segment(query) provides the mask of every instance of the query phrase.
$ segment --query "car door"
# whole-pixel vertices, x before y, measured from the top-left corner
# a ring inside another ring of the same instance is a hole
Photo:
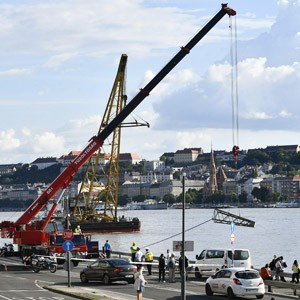
[[[90,265],[87,272],[86,271],[87,275],[87,276],[89,280],[99,280],[97,275],[99,271],[99,260],[98,260],[96,261]]]
[[[222,273],[222,277],[220,277],[219,282],[219,292],[223,294],[227,294],[227,290],[230,285],[232,273],[232,271],[230,270],[225,269]]]
[[[108,261],[105,260],[101,261],[100,259],[99,264],[99,266],[97,274],[97,280],[102,280],[104,276],[104,274],[109,273],[110,265]]]
[[[215,292],[219,293],[221,290],[221,289],[220,285],[222,284],[222,280],[224,276],[224,270],[221,270],[219,271],[215,274],[211,283],[211,288],[213,292]]]
[[[227,289],[231,275],[231,271],[224,269],[225,270],[221,270],[217,273],[216,274],[214,281],[214,285],[212,287],[213,291],[218,293],[227,294]]]

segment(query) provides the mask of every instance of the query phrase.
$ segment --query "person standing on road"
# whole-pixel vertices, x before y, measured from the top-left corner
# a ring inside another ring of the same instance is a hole
[[[284,279],[283,272],[284,272],[283,268],[287,266],[286,265],[284,261],[282,256],[281,256],[277,258],[276,261],[275,268],[276,266],[276,280],[279,280],[279,276],[281,281],[286,282],[285,277]]]
[[[153,254],[149,249],[149,248],[144,249],[146,250],[145,256],[145,260],[147,263],[147,265],[148,275],[152,275],[152,268],[153,258]]]
[[[182,277],[185,269],[186,275],[186,280],[188,279],[188,275],[187,270],[189,262],[188,263],[188,259],[185,255],[184,260],[184,265],[183,262],[182,252],[180,252],[179,263],[180,276]],[[184,270],[183,268],[183,264],[185,268]]]
[[[104,253],[105,253],[107,258],[110,258],[111,256],[111,246],[108,240],[106,240],[106,242],[103,247]]]
[[[292,266],[292,280],[291,282],[299,283],[299,276],[300,268],[298,264],[297,260],[294,260],[294,262]]]
[[[163,253],[162,253],[159,258],[159,282],[165,282],[165,275],[166,261],[164,256]]]
[[[130,246],[131,256],[131,261],[134,262],[135,260],[135,255],[137,251],[137,247],[135,242],[133,242],[131,248]]]
[[[174,253],[172,253],[167,266],[168,266],[169,274],[169,282],[171,283],[175,283],[175,270],[176,266],[175,257]]]
[[[137,247],[137,252],[135,254],[135,262],[142,262],[143,254],[139,247]],[[141,266],[141,264],[138,264],[138,266]]]
[[[145,289],[146,281],[142,273],[142,266],[138,266],[137,268],[137,272],[134,275],[134,289],[136,290],[137,294],[137,300],[142,300],[142,296]]]

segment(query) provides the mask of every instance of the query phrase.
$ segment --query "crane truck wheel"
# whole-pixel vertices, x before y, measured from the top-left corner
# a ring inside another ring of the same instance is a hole
[[[79,265],[79,261],[72,261],[72,262],[75,268],[76,267]]]
[[[50,269],[49,267],[51,273],[55,273],[57,270],[57,266],[55,265],[50,265]]]

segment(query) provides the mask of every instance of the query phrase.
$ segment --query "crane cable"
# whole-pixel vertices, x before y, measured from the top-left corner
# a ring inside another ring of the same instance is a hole
[[[140,248],[146,248],[165,241],[182,234],[182,231],[173,235],[158,241],[147,245]],[[194,226],[189,228],[184,231],[185,232],[187,232],[194,229],[207,223],[213,219],[208,219],[210,220],[207,220]]]
[[[234,38],[233,33],[232,18],[229,18],[230,38],[230,49],[231,71],[231,91],[232,113],[232,131],[233,147],[232,149],[233,157],[237,165],[237,158],[239,151],[239,129],[238,110],[239,106],[238,91],[238,69],[237,46],[237,29],[236,18],[234,18]]]

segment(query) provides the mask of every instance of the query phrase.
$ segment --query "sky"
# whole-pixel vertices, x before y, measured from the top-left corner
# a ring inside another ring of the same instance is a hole
[[[82,151],[87,145],[91,137],[97,134],[113,85],[121,55],[127,54],[126,92],[130,101],[161,69],[221,8],[221,2],[213,0],[88,0],[0,0],[0,164],[29,163],[40,157],[59,157],[73,150]],[[143,159],[149,160],[158,159],[165,152],[174,152],[180,149],[196,147],[208,152],[212,149],[230,151],[236,143],[241,149],[262,148],[273,145],[300,144],[299,104],[300,86],[300,0],[246,0],[242,1],[232,0],[227,5],[238,12],[235,17],[225,16],[168,75],[135,110],[133,116],[129,116],[126,121],[139,120],[148,122],[150,127],[123,128],[120,149],[122,153],[135,152]]]

